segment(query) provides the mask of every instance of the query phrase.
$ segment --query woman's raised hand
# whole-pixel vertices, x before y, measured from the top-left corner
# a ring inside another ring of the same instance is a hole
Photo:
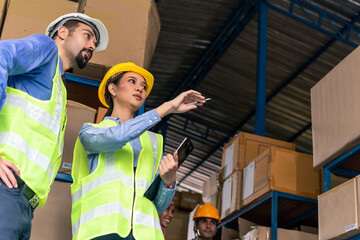
[[[201,106],[206,102],[204,97],[201,93],[194,90],[190,90],[183,92],[177,96],[177,97],[170,101],[164,103],[157,108],[156,109],[160,117],[162,118],[171,113],[184,113],[190,110],[195,109],[199,106]]]

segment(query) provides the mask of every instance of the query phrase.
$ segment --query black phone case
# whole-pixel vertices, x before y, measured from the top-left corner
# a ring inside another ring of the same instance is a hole
[[[177,150],[178,152],[178,169],[180,166],[185,160],[192,151],[194,148],[194,147],[190,139],[189,138],[185,138],[179,146]],[[144,196],[150,200],[151,201],[153,201],[154,200],[160,185],[161,179],[160,175],[158,175],[149,187],[145,193]]]

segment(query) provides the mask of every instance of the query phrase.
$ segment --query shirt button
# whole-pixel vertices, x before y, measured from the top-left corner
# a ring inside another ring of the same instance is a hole
[[[157,118],[155,115],[154,119],[156,120]]]
[[[138,133],[140,133],[139,129],[137,132]]]
[[[150,123],[152,123],[152,120],[149,120]]]

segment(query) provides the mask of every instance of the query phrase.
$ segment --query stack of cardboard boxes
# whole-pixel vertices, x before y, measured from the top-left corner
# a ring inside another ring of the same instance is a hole
[[[223,147],[222,168],[218,175],[219,185],[217,189],[216,174],[212,175],[204,184],[203,195],[204,202],[209,202],[218,207],[222,219],[245,207],[249,206],[272,191],[278,191],[315,199],[320,193],[319,170],[314,168],[312,156],[295,151],[295,144],[248,133],[241,132]],[[269,239],[263,237],[257,232],[268,232],[269,228],[262,227],[258,226],[250,232],[250,226],[255,226],[257,225],[239,217],[239,238],[264,240]],[[293,231],[281,230],[284,236],[282,239],[314,239],[318,236],[313,233],[310,238],[298,231]]]
[[[360,116],[360,97],[359,93],[360,87],[360,83],[359,79],[360,69],[358,66],[360,62],[360,48],[357,48],[335,67],[321,80],[311,89],[312,124],[313,142],[314,167],[323,167],[330,163],[335,159],[352,149],[360,143],[360,126],[359,122]],[[359,200],[360,192],[359,177],[355,177],[336,187],[331,183],[332,189],[318,197],[319,213],[319,240],[332,239],[346,239],[360,234],[359,217]],[[340,165],[344,169],[359,172],[360,170],[358,156],[356,156],[347,163]],[[343,182],[348,179],[342,178],[336,178],[337,184]],[[336,175],[331,175],[332,180]]]

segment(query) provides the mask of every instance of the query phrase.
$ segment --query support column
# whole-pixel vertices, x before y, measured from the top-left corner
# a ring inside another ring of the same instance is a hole
[[[257,63],[257,71],[256,94],[256,100],[255,123],[255,135],[265,136],[265,118],[266,96],[266,78],[267,56],[267,3],[263,0],[259,2],[258,23],[258,40]]]

